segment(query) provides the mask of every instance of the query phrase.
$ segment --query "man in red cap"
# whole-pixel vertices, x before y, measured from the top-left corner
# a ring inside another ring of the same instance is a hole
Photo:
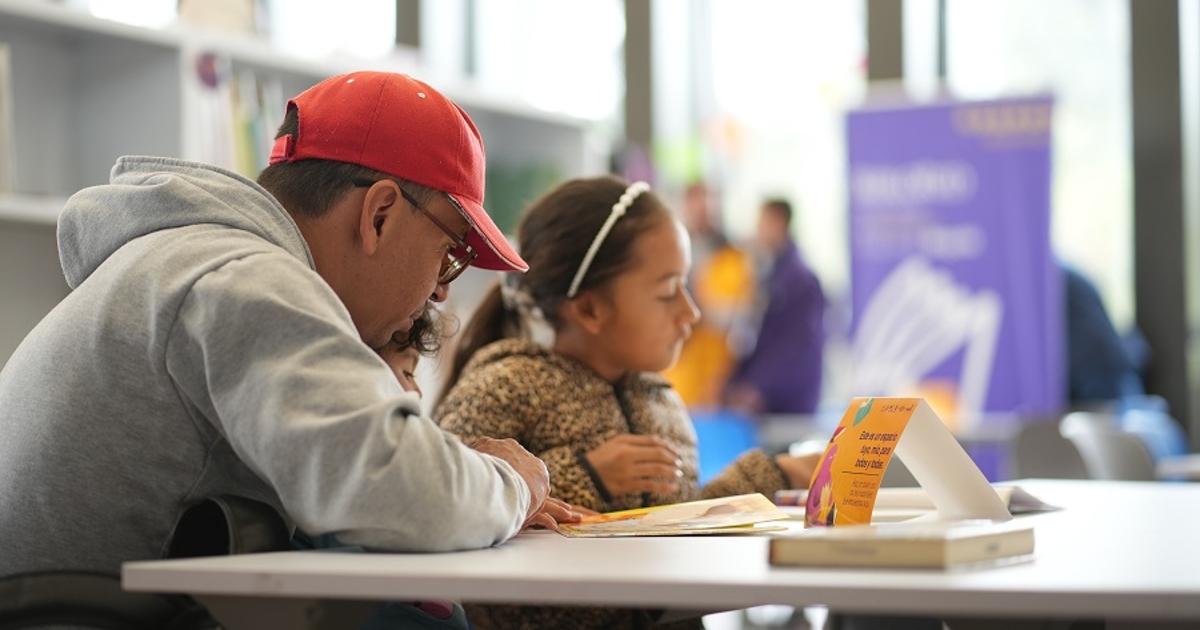
[[[528,268],[483,210],[484,152],[479,133],[463,110],[433,88],[404,74],[360,72],[328,79],[291,100],[271,161],[256,183],[219,168],[170,158],[122,157],[112,169],[111,184],[81,190],[67,202],[59,223],[60,258],[72,292],[27,336],[0,375],[0,576],[64,568],[117,574],[123,561],[161,557],[181,510],[207,496],[234,494],[269,503],[309,535],[334,534],[342,543],[376,549],[434,551],[480,548],[504,542],[526,525],[578,517],[567,506],[548,498],[546,466],[510,439],[466,446],[420,415],[417,396],[405,393],[376,350],[406,333],[430,302],[446,300],[450,284],[468,265],[518,271]]]

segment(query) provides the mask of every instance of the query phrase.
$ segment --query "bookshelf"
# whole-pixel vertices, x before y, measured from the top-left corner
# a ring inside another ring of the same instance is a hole
[[[224,137],[228,124],[212,114],[219,102],[207,92],[195,68],[203,55],[214,57],[232,80],[249,75],[271,84],[279,104],[263,103],[263,110],[279,117],[284,100],[328,76],[358,69],[398,70],[428,80],[467,110],[481,131],[488,154],[488,204],[503,226],[542,184],[567,177],[607,171],[605,151],[582,120],[534,109],[522,103],[496,97],[461,83],[451,84],[423,75],[413,56],[368,61],[343,58],[313,60],[282,53],[260,39],[181,28],[151,29],[96,18],[61,4],[28,0],[0,0],[0,43],[9,50],[13,130],[12,190],[0,191],[0,349],[0,365],[5,361],[22,338],[67,292],[55,252],[54,227],[63,201],[77,189],[106,182],[115,158],[128,154],[173,156],[215,163],[253,175],[258,167],[225,163],[213,158],[212,139]]]

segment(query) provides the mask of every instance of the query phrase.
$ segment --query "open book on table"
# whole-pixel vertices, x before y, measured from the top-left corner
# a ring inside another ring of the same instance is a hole
[[[763,494],[755,493],[606,513],[587,517],[579,524],[559,524],[559,533],[569,537],[611,537],[737,534],[754,534],[783,531],[788,527],[771,523],[786,520],[790,517]]]

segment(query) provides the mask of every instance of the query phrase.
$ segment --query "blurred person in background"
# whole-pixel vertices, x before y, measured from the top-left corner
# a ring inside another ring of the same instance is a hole
[[[803,260],[790,231],[793,214],[791,202],[781,198],[771,198],[761,204],[754,244],[758,265],[755,313],[758,324],[735,365],[724,392],[724,406],[752,416],[763,414],[813,414],[820,400],[826,334],[824,326],[826,301],[819,279]]]
[[[686,341],[676,364],[663,373],[690,409],[713,409],[720,405],[722,392],[736,360],[731,335],[742,329],[753,305],[754,289],[753,261],[741,250],[732,244],[722,229],[715,191],[703,181],[690,184],[684,194],[681,217],[691,240],[692,271],[689,278],[689,285],[702,318],[693,327],[692,336]]]
[[[1094,283],[1075,267],[1060,260],[1060,266],[1064,275],[1068,377],[1068,399],[1070,404],[1084,406],[1107,403],[1144,396],[1145,392],[1141,377],[1146,351],[1145,341],[1135,329],[1125,338],[1117,331],[1108,314],[1101,297]]]

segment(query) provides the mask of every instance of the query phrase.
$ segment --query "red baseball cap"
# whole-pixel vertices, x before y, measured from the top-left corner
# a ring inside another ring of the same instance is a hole
[[[485,185],[485,152],[480,134],[468,115],[456,103],[425,83],[404,74],[362,70],[328,78],[288,101],[287,107],[298,109],[298,133],[276,139],[270,159],[271,164],[309,159],[324,159],[356,164],[444,192],[463,210],[472,227],[465,240],[479,254],[471,265],[487,269],[524,272],[529,268],[482,207]]]

